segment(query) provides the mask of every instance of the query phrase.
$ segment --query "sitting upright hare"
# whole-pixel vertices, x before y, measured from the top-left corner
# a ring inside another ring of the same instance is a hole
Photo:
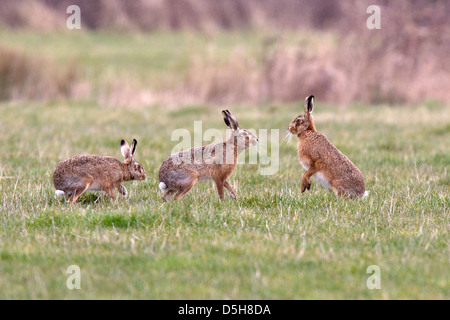
[[[322,134],[317,131],[314,125],[312,113],[314,106],[314,96],[310,95],[305,100],[305,113],[298,116],[291,122],[288,128],[290,133],[297,135],[298,139],[298,155],[300,163],[306,171],[301,178],[301,192],[311,188],[311,177],[315,178],[325,187],[334,191],[336,195],[343,195],[349,198],[363,198],[369,193],[365,191],[365,185],[363,176],[360,170],[342,153]]]
[[[56,168],[53,175],[53,180],[56,191],[56,195],[60,196],[67,195],[68,201],[75,203],[80,195],[88,190],[99,191],[105,191],[111,199],[115,199],[114,190],[116,187],[123,196],[128,193],[121,183],[125,181],[136,180],[144,180],[146,177],[146,173],[142,166],[134,160],[134,154],[136,150],[137,141],[134,138],[132,147],[131,149],[125,140],[121,140],[121,151],[124,158],[123,163],[112,157],[107,156],[85,155],[75,156],[59,163]]]
[[[245,129],[240,129],[237,121],[233,115],[227,110],[223,110],[222,112],[226,125],[233,130],[230,138],[223,142],[216,143],[201,147],[197,147],[174,154],[169,157],[162,163],[159,173],[159,187],[164,193],[163,198],[167,201],[169,197],[174,196],[174,200],[178,200],[194,186],[198,180],[211,179],[215,181],[220,199],[224,199],[224,187],[228,190],[230,197],[235,198],[237,196],[227,179],[233,172],[237,165],[237,156],[244,150],[251,146],[257,145],[258,141],[257,137],[251,132]]]

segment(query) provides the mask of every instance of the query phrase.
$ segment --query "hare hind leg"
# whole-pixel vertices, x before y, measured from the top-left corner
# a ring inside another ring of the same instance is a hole
[[[82,194],[92,185],[93,179],[88,177],[86,178],[78,178],[74,179],[70,179],[68,182],[69,187],[64,190],[66,192],[67,196],[67,200],[72,203],[75,203],[80,195]]]
[[[182,170],[181,169],[173,171],[163,176],[162,179],[164,182],[160,183],[160,189],[167,192],[163,196],[163,200],[167,201],[172,197],[176,202],[193,187],[196,183],[198,181],[199,175],[196,171],[192,170],[188,170],[189,168]]]
[[[79,187],[81,188],[77,189],[72,193],[68,196],[68,201],[72,203],[76,203],[77,200],[81,194],[82,194],[89,188],[90,184],[87,184],[83,187]]]
[[[166,202],[178,191],[174,190],[167,190],[163,196],[162,196],[165,202],[166,200]]]
[[[343,196],[349,199],[358,198],[358,195],[353,192],[352,191],[345,188],[341,186],[336,186],[338,187],[333,187],[333,189],[334,193],[338,196]]]
[[[177,201],[185,194],[195,185],[198,180],[198,177],[196,176],[190,176],[190,179],[186,179],[185,182],[185,184],[183,184],[174,197],[174,200]]]

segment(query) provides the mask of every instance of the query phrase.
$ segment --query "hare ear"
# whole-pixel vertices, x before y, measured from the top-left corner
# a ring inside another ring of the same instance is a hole
[[[225,112],[228,110],[223,110],[222,113],[224,120],[225,124],[230,128],[231,128],[231,124],[229,120],[228,114]]]
[[[224,119],[225,122],[228,127],[234,130],[238,130],[240,128],[236,119],[231,113],[229,110],[223,110],[222,112]]]
[[[305,99],[305,114],[312,114],[314,107],[314,97],[312,94]]]
[[[131,150],[132,150],[131,152],[131,156],[134,156],[136,150],[137,144],[137,140],[135,139],[133,139]]]
[[[126,160],[131,158],[131,152],[130,148],[128,144],[125,140],[121,140],[121,151],[124,158]]]

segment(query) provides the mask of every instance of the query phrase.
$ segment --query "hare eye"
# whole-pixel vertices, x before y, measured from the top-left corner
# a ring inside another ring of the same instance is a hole
[[[299,119],[296,120],[297,123],[301,123],[301,120]]]

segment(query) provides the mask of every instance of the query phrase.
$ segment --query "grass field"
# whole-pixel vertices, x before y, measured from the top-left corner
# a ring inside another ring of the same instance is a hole
[[[210,128],[226,129],[220,113],[223,106],[216,107],[199,105],[175,106],[154,105],[131,108],[99,104],[95,99],[34,102],[0,102],[0,290],[0,299],[258,299],[450,299],[450,286],[448,232],[449,228],[450,106],[435,102],[406,106],[376,106],[354,105],[344,108],[321,103],[318,96],[314,113],[317,129],[322,132],[360,168],[371,196],[362,201],[349,201],[335,196],[313,181],[312,191],[301,195],[299,181],[303,171],[296,157],[296,141],[280,141],[280,167],[277,175],[261,176],[259,165],[239,165],[231,180],[239,196],[236,202],[230,199],[220,202],[211,182],[200,182],[178,203],[164,203],[157,185],[159,166],[178,142],[170,140],[172,131],[178,128],[193,129],[194,120],[203,120],[203,130]],[[121,138],[139,140],[136,159],[142,163],[148,174],[146,181],[125,183],[129,194],[114,201],[97,194],[83,194],[75,206],[53,196],[52,173],[58,162],[72,155],[87,153],[121,157],[119,146]],[[301,104],[274,104],[257,106],[226,105],[237,117],[242,128],[285,130],[292,119],[303,110]],[[86,51],[83,64],[92,73],[117,66],[116,59],[108,59],[118,39],[104,35],[101,41],[91,41],[91,34],[78,40]],[[368,290],[366,269],[371,265],[379,265],[381,272],[381,290]],[[68,290],[66,268],[77,264],[81,270],[81,290]],[[43,44],[38,36],[25,34],[23,38],[2,34],[3,39],[23,49],[33,41]],[[57,52],[62,40],[56,34],[39,51]],[[163,54],[171,50],[159,49],[168,66],[177,66],[183,58]],[[220,43],[237,41],[226,36]],[[131,47],[129,52],[138,52],[140,47]],[[132,65],[135,58],[132,54],[127,61]]]

